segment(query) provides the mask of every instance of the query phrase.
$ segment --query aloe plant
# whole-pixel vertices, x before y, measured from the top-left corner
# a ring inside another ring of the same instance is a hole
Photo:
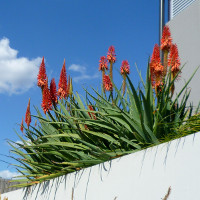
[[[86,99],[81,98],[78,93],[74,94],[67,100],[58,101],[58,105],[55,109],[43,116],[38,108],[36,108],[38,114],[34,116],[39,122],[37,127],[29,125],[29,128],[24,127],[25,139],[18,134],[22,144],[18,143],[19,148],[10,141],[9,143],[12,147],[12,153],[17,154],[13,158],[18,161],[21,165],[15,165],[17,169],[22,175],[20,181],[25,183],[19,186],[34,184],[46,180],[87,167],[104,162],[117,157],[141,150],[150,146],[159,144],[168,137],[174,137],[178,134],[177,129],[190,115],[192,108],[186,106],[187,100],[189,95],[186,91],[180,104],[177,99],[186,88],[185,85],[183,89],[173,101],[170,97],[170,87],[173,81],[167,80],[167,83],[160,93],[157,99],[150,81],[150,72],[148,66],[146,82],[143,87],[135,88],[127,75],[127,95],[123,96],[122,91],[117,89],[114,83],[113,84],[115,91],[114,105],[110,97],[106,98],[103,91],[101,95],[98,91],[94,90],[95,95],[90,94],[86,89]],[[70,112],[68,108],[70,105]]]
[[[70,77],[67,85],[67,80],[65,66],[64,62],[61,73],[58,92],[56,91],[55,80],[51,81],[50,92],[48,88],[48,82],[43,58],[38,77],[38,85],[41,89],[43,97],[42,106],[45,116],[40,111],[40,109],[36,108],[37,115],[31,116],[36,118],[39,123],[35,126],[31,125],[30,112],[30,100],[28,106],[26,120],[29,123],[27,129],[22,123],[21,128],[26,138],[25,139],[17,133],[22,143],[9,142],[12,148],[13,158],[20,164],[13,164],[22,175],[17,178],[23,183],[17,186],[26,186],[41,182],[62,175],[69,173],[125,155],[181,136],[179,129],[183,127],[186,121],[191,119],[192,109],[192,105],[188,106],[187,102],[190,93],[186,90],[188,85],[196,71],[178,94],[174,97],[174,84],[181,71],[179,68],[179,60],[171,54],[168,73],[163,73],[164,68],[160,62],[159,47],[155,46],[153,55],[147,67],[146,80],[141,79],[142,86],[135,87],[129,76],[129,65],[127,60],[125,66],[121,70],[123,78],[123,85],[120,90],[115,86],[112,71],[110,71],[109,75],[105,75],[105,68],[102,77],[102,91],[98,91],[94,89],[92,94],[85,90],[86,97],[84,98],[77,93],[73,93],[72,88],[72,80]],[[111,70],[112,69],[116,59],[113,45],[109,50],[108,56]],[[105,94],[107,89],[110,95]],[[57,94],[60,98],[58,101]],[[102,65],[102,58],[100,64]],[[165,59],[165,66],[167,62]]]

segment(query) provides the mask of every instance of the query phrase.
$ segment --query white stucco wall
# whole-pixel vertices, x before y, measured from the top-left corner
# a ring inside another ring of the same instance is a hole
[[[199,65],[200,67],[200,0],[196,0],[189,6],[176,16],[170,21],[168,23],[169,26],[172,34],[173,42],[177,44],[182,65],[185,64],[185,66],[183,70],[179,81],[176,82],[176,89],[177,93],[183,86],[186,81],[190,78],[192,74]],[[191,89],[191,94],[189,100],[191,103],[192,101],[194,106],[198,106],[198,104],[200,100],[200,71],[199,69],[188,88]]]
[[[2,197],[7,196],[9,200],[72,200],[72,191],[74,187],[74,193],[73,200],[148,200],[161,200],[167,192],[170,185],[171,187],[171,193],[168,200],[200,200],[200,133],[195,134],[167,143],[125,156],[106,163],[82,170],[76,173],[72,173],[38,185],[3,194]]]

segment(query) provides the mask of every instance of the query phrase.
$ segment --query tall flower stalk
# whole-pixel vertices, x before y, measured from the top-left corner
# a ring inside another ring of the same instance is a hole
[[[60,98],[61,99],[68,97],[67,86],[67,78],[66,74],[65,59],[63,65],[60,75],[60,78],[58,86],[58,95]]]
[[[180,60],[178,52],[178,49],[176,44],[172,44],[170,51],[168,62],[168,65],[171,69],[171,80],[173,80],[180,71]],[[175,94],[174,93],[175,88],[174,84],[174,80],[172,83],[171,90],[171,95]]]
[[[70,98],[70,104],[68,102],[67,105],[68,111],[71,113],[72,112],[70,106],[71,103],[72,105],[73,99],[73,90],[72,79],[69,75],[68,79],[67,90],[67,91]]]
[[[110,46],[108,50],[107,57],[108,62],[109,60],[110,66],[110,77],[113,81],[113,65],[116,61],[116,57],[115,50],[114,46]]]
[[[103,79],[104,81],[105,70],[108,70],[108,64],[107,60],[105,56],[102,56],[99,61],[99,71],[102,71],[102,87],[105,94],[105,88],[104,83]]]
[[[50,94],[51,100],[54,106],[55,107],[58,102],[57,93],[56,85],[55,80],[55,79],[54,77],[51,81],[50,86]]]
[[[126,80],[127,74],[131,73],[130,72],[130,68],[129,64],[127,60],[123,60],[122,63],[120,70],[121,73],[123,77],[123,86],[122,84],[123,92],[123,96],[125,94],[126,84]]]
[[[110,91],[112,92],[113,88],[113,86],[109,76],[108,75],[104,75],[103,82],[105,89],[105,90]]]
[[[52,107],[52,102],[50,92],[48,86],[48,81],[46,81],[46,83],[43,89],[43,93],[42,106],[44,113],[46,114],[47,111],[48,113],[50,109],[51,111]]]
[[[44,87],[47,80],[46,70],[44,61],[44,57],[43,56],[42,60],[39,70],[39,72],[37,78],[38,81],[37,84],[40,88],[41,86],[42,91],[43,90],[43,86]]]
[[[164,26],[161,40],[161,50],[163,51],[164,57],[163,64],[164,66],[163,77],[165,77],[167,73],[168,61],[168,56],[172,43],[171,33],[169,28],[166,24],[166,26]]]
[[[155,90],[156,96],[158,96],[158,93],[161,88],[162,84],[163,84],[164,68],[162,64],[161,65],[160,53],[160,49],[158,44],[157,43],[154,47],[152,56],[150,62],[150,66],[151,80],[152,86]]]
[[[110,74],[109,74],[110,76],[109,81],[111,77],[112,82],[113,80],[113,65],[116,61],[116,57],[115,50],[114,46],[111,45],[108,50],[107,57],[107,59],[110,64]],[[110,93],[112,100],[113,104],[114,103],[113,98],[113,87],[110,87]],[[108,77],[107,77],[104,79],[107,80],[108,83]],[[111,83],[110,85],[112,84],[110,80],[110,84]],[[103,77],[105,77],[104,75]]]
[[[68,89],[69,87],[68,92],[69,94],[72,99],[73,92],[73,88],[72,79],[69,75],[69,82],[68,86],[69,84]]]

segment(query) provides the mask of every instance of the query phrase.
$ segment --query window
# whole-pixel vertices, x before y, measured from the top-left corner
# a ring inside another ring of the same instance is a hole
[[[170,2],[170,19],[174,19],[172,18],[174,17],[187,7],[196,0],[169,0]]]

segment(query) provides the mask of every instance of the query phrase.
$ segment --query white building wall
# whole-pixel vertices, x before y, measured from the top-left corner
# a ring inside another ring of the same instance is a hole
[[[200,0],[196,0],[189,6],[170,21],[168,23],[169,26],[172,34],[173,42],[177,44],[182,65],[186,64],[182,72],[180,79],[176,84],[176,92],[180,91],[184,84],[190,77],[197,67],[200,66]],[[198,106],[198,105],[200,98],[200,71],[199,69],[188,88],[191,89],[191,93],[189,101],[193,102],[194,106]]]
[[[110,162],[94,166],[80,171],[76,173],[72,173],[38,185],[3,194],[1,198],[8,197],[8,200],[71,200],[152,200],[159,200],[163,199],[167,192],[169,187],[171,186],[171,193],[168,200],[200,200],[200,133],[196,133],[196,134],[154,147],[116,159]],[[74,191],[73,199],[72,196],[72,191]]]

